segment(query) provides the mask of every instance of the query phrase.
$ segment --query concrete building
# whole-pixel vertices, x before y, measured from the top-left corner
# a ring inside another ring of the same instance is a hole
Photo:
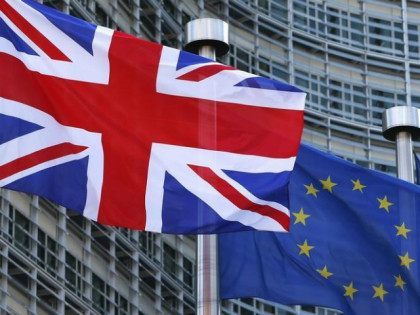
[[[360,165],[393,174],[395,170],[394,145],[384,140],[381,131],[382,110],[391,106],[411,104],[420,107],[420,5],[417,1],[395,0],[372,1],[340,0],[331,1],[309,0],[197,0],[44,0],[45,4],[92,22],[133,34],[173,47],[182,48],[183,38],[183,26],[191,19],[206,16],[218,17],[229,22],[231,49],[223,61],[243,70],[289,82],[309,92],[306,105],[304,141],[333,152]],[[195,237],[162,235],[100,226],[44,199],[10,191],[0,190],[0,314],[194,314],[194,291]],[[280,315],[305,314],[334,315],[335,311],[314,307],[287,307],[255,299],[243,299],[236,301],[223,301],[223,314],[275,314]]]

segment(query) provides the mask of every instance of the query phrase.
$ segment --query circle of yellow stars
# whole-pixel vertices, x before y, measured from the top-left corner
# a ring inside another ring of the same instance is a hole
[[[385,288],[383,282],[376,285],[372,285],[373,293],[372,298],[384,302],[385,296],[390,293]],[[301,224],[304,228],[311,215],[305,212],[304,208],[300,208],[298,212],[293,212],[294,220],[294,225]],[[387,194],[382,197],[379,196],[376,198],[379,204],[378,209],[384,209],[386,213],[390,213],[391,208],[394,204],[390,199],[389,201]],[[356,294],[360,290],[355,287],[353,281],[343,285],[344,291],[343,295],[351,300],[353,300]],[[338,183],[334,182],[330,175],[326,179],[318,179],[322,186],[321,190],[326,190],[332,194]],[[311,250],[315,249],[315,246],[309,244],[309,242],[306,238],[302,244],[297,244],[299,251],[299,255],[304,255],[310,258]],[[396,236],[408,239],[408,233],[412,231],[403,222],[399,225],[394,225],[396,232]],[[409,270],[411,264],[416,261],[410,257],[408,251],[403,255],[399,255],[400,262],[400,266],[405,267]],[[363,193],[367,186],[363,184],[359,178],[351,179],[352,186],[352,191]],[[321,191],[315,187],[314,183],[303,184],[306,190],[306,195],[312,196],[316,198]],[[328,269],[327,265],[325,265],[321,268],[316,270],[319,274],[321,276],[327,280],[335,274]],[[404,291],[404,287],[406,283],[400,274],[398,275],[394,275],[395,282],[394,286]]]

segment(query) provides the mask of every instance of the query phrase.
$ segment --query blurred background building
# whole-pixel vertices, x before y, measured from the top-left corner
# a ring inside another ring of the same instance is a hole
[[[346,0],[323,1],[317,0],[210,0],[44,0],[45,4],[86,20],[155,41],[171,47],[182,48],[184,26],[189,20],[199,17],[217,17],[229,22],[231,50],[222,61],[243,70],[289,82],[308,92],[305,114],[304,141],[334,153],[362,166],[395,174],[394,144],[384,140],[381,132],[382,112],[391,106],[412,104],[420,107],[420,5],[418,1],[395,0],[368,1]],[[194,314],[195,237],[161,235],[100,226],[51,203],[44,199],[10,191],[0,190],[0,313],[41,315],[46,314]],[[287,307],[255,299],[223,301],[223,314],[271,314],[284,315],[305,314],[334,315],[335,311],[314,307]]]

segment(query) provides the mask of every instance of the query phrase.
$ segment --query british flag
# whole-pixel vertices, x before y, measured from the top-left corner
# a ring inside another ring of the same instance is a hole
[[[31,0],[0,0],[0,186],[45,197],[103,224],[167,233],[214,233],[253,229],[285,232],[289,226],[288,182],[299,146],[302,130],[305,93],[290,85],[250,74],[195,55],[149,42],[68,16]]]

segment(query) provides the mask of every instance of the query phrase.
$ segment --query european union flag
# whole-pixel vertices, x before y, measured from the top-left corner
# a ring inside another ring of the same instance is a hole
[[[403,314],[420,314],[420,277],[419,270],[420,187],[375,171],[365,169],[341,159],[302,144],[290,182],[291,232],[287,234],[264,232],[245,232],[219,235],[220,298],[257,297],[285,304],[317,305],[338,309],[347,314],[367,315],[372,314],[390,315]]]

